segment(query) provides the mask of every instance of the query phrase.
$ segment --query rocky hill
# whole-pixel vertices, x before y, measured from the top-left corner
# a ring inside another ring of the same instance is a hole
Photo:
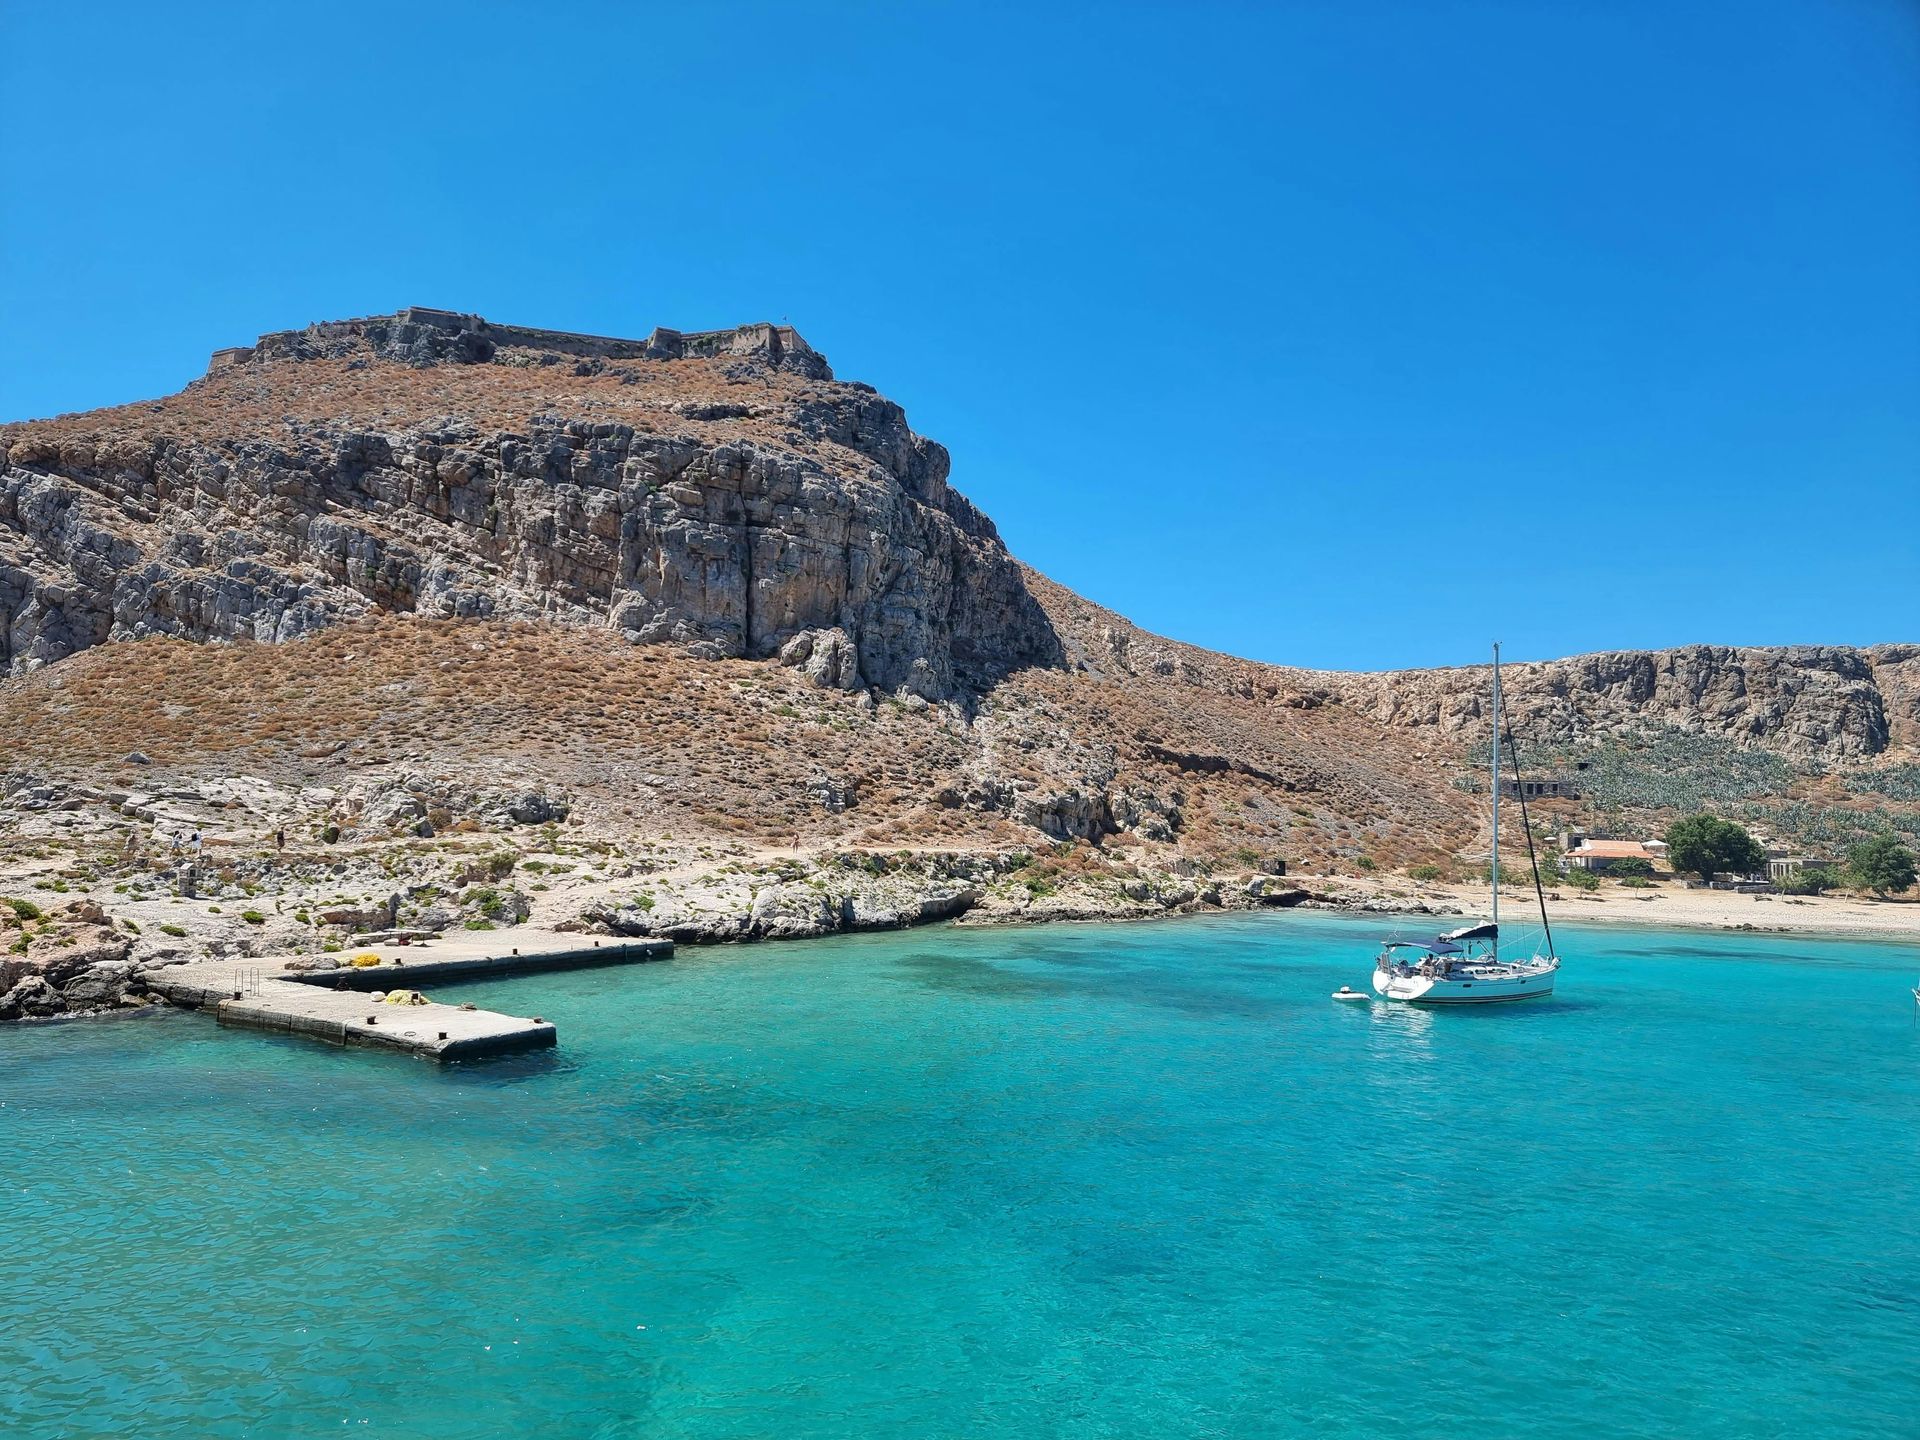
[[[106,641],[161,634],[191,639],[286,641],[347,617],[389,612],[448,618],[516,618],[608,628],[631,641],[671,641],[699,655],[765,657],[791,645],[800,662],[844,688],[876,687],[938,697],[1059,656],[1048,627],[990,523],[948,485],[947,451],[910,431],[901,410],[863,385],[835,383],[825,361],[791,330],[772,326],[626,342],[492,326],[479,318],[418,309],[263,337],[254,347],[218,353],[206,377],[166,400],[0,430],[0,662],[14,674]]]
[[[0,428],[0,728],[13,740],[0,774],[0,831],[15,841],[12,887],[80,892],[142,928],[144,954],[193,945],[339,946],[357,926],[497,922],[535,910],[545,922],[732,938],[963,913],[1034,918],[1308,899],[1363,871],[1468,872],[1484,845],[1485,668],[1355,675],[1259,665],[1150,635],[1018,564],[986,518],[948,484],[949,456],[868,386],[841,381],[794,330],[768,325],[627,341],[495,325],[474,316],[418,309],[272,335],[215,356],[206,377],[161,400]],[[1812,840],[1920,825],[1920,646],[1691,648],[1512,665],[1506,676],[1515,729],[1542,767],[1579,768],[1590,798],[1547,814],[1635,826],[1701,803]],[[471,874],[505,855],[541,867],[508,898]],[[225,919],[236,897],[276,897],[250,931]],[[25,925],[14,954],[60,945],[46,918]],[[190,831],[218,848],[211,865],[172,849]]]

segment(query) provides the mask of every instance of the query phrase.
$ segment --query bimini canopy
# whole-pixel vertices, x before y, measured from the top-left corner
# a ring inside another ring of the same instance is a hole
[[[1461,954],[1463,950],[1445,937],[1437,937],[1431,940],[1389,940],[1383,942],[1383,949],[1389,951],[1401,948],[1409,948],[1440,956]]]
[[[1472,940],[1497,938],[1498,928],[1495,923],[1477,923],[1448,932],[1440,938],[1445,941],[1460,942]]]

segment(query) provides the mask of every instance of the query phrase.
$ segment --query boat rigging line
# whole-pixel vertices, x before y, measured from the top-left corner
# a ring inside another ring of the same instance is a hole
[[[1519,799],[1533,879],[1549,956],[1557,954],[1553,942],[1530,822],[1517,747],[1509,719],[1503,712],[1499,717],[1512,761],[1515,789]],[[1496,752],[1499,743],[1496,736]]]

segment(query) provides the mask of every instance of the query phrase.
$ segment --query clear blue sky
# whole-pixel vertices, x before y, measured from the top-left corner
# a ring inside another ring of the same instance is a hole
[[[202,370],[208,352],[264,331],[417,303],[606,334],[789,317],[845,377],[871,381],[953,451],[956,483],[997,520],[1016,554],[1159,632],[1264,659],[1355,668],[1477,660],[1495,633],[1520,657],[1677,643],[1920,640],[1920,5],[1908,0],[1345,1],[1265,5],[49,5],[0,3],[0,419],[80,409],[172,391]]]

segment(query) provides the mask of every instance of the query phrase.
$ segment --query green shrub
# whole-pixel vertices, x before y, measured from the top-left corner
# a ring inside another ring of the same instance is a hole
[[[1576,866],[1565,870],[1561,878],[1561,882],[1575,889],[1587,892],[1596,891],[1600,886],[1600,881],[1597,875],[1584,868]]]
[[[241,917],[245,923],[255,925],[263,925],[267,918],[264,913],[250,909],[242,912]]]
[[[1920,801],[1920,763],[1907,763],[1873,771],[1863,772],[1847,777],[1844,782],[1846,788],[1857,793],[1875,794],[1906,801]]]
[[[1654,882],[1648,878],[1636,875],[1630,875],[1618,881],[1623,888],[1648,889],[1654,888]]]
[[[1792,895],[1817,895],[1840,884],[1843,879],[1830,867],[1808,865],[1787,874],[1775,882],[1781,892]]]
[[[479,918],[466,920],[464,928],[470,931],[489,931],[496,928],[491,919]]]
[[[1377,862],[1370,856],[1363,855],[1356,857],[1354,862],[1357,868],[1364,872],[1371,872],[1377,869]]]
[[[1854,885],[1882,896],[1903,891],[1913,886],[1916,879],[1916,856],[1889,836],[1881,836],[1861,842],[1849,851],[1847,872]]]
[[[28,900],[14,898],[4,902],[21,922],[39,920],[43,913],[38,905]]]
[[[1651,877],[1654,873],[1654,868],[1650,861],[1634,857],[1628,857],[1615,860],[1610,864],[1607,873],[1615,878],[1630,877]]]
[[[1422,863],[1409,867],[1408,872],[1409,877],[1417,881],[1427,882],[1438,881],[1444,877],[1445,872],[1440,865],[1432,863]]]
[[[184,938],[188,933],[184,927],[171,923],[162,923],[158,928],[163,933],[176,938]]]

